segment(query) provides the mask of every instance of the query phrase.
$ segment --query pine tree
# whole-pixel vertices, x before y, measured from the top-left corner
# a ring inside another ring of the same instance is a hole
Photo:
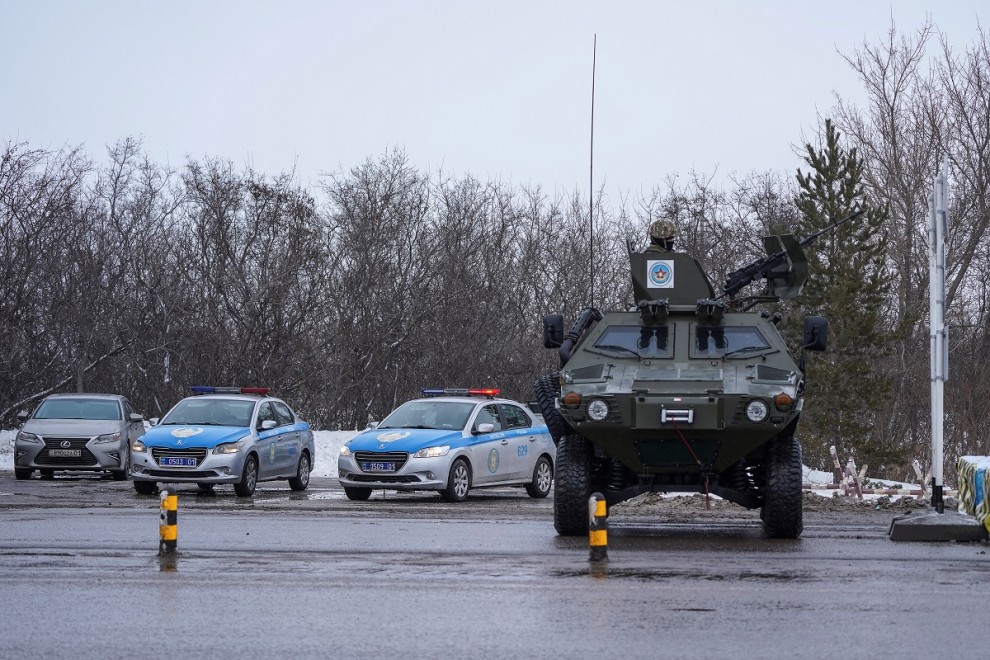
[[[887,241],[883,228],[888,210],[872,208],[821,237],[807,249],[809,277],[805,290],[794,302],[797,309],[788,332],[800,333],[800,323],[806,315],[819,315],[830,319],[829,346],[826,352],[807,356],[805,407],[799,432],[808,465],[821,469],[831,467],[829,447],[835,445],[842,463],[852,454],[859,466],[868,463],[876,468],[901,461],[904,457],[888,455],[871,441],[877,410],[886,403],[890,384],[881,369],[883,356],[893,336],[885,323],[891,279],[886,265]],[[864,207],[865,197],[862,183],[863,165],[854,148],[846,151],[832,122],[826,118],[823,145],[807,144],[804,160],[811,169],[807,174],[797,170],[799,193],[795,203],[802,216],[798,233],[805,236]]]

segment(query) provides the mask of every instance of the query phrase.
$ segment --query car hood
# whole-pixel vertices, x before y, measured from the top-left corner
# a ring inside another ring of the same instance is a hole
[[[146,446],[165,447],[200,448],[211,448],[223,443],[236,441],[250,434],[250,429],[246,427],[183,425],[164,425],[151,428],[142,437],[142,441]]]
[[[454,442],[461,439],[463,435],[461,431],[457,431],[430,429],[416,429],[388,428],[386,429],[370,429],[363,432],[354,437],[347,443],[352,451],[399,451],[413,453],[425,447],[436,446]]]
[[[121,431],[122,422],[118,420],[91,420],[69,419],[30,419],[23,425],[23,431],[42,436],[94,436]]]

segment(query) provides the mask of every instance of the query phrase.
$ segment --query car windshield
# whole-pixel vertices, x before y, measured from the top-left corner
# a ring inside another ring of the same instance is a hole
[[[196,397],[186,399],[180,402],[162,419],[161,424],[166,425],[205,425],[249,427],[255,402],[248,400],[238,400],[203,397]]]
[[[121,420],[120,406],[116,401],[112,400],[77,398],[59,398],[45,400],[39,407],[34,416],[35,419],[71,419],[94,420]]]
[[[761,333],[756,327],[738,326],[721,327],[717,326],[698,326],[695,330],[695,341],[692,351],[693,356],[747,357],[755,352],[767,350],[770,346]]]
[[[418,400],[405,403],[390,414],[379,424],[377,428],[411,428],[459,430],[464,428],[475,404],[466,402],[423,400]]]
[[[669,340],[669,329],[665,326],[611,326],[606,329],[593,345],[595,349],[620,355],[626,354],[646,358],[663,358],[672,356]]]

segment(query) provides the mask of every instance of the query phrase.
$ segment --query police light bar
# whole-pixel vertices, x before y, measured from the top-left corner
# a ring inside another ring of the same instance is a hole
[[[424,396],[479,396],[494,397],[500,394],[501,389],[495,388],[423,388],[421,391]]]
[[[270,388],[258,387],[225,387],[203,386],[191,386],[191,390],[195,395],[208,394],[220,394],[224,393],[233,394],[246,394],[267,395],[271,390]]]

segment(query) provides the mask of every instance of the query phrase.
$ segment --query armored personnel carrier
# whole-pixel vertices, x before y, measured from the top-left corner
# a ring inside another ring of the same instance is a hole
[[[559,349],[560,371],[537,379],[533,390],[557,447],[553,524],[560,535],[586,535],[589,526],[588,499],[593,492],[601,492],[610,506],[646,492],[696,492],[713,494],[751,509],[759,507],[766,535],[776,538],[797,538],[802,532],[802,451],[796,432],[803,404],[805,351],[825,350],[829,323],[823,317],[806,317],[798,359],[793,358],[777,328],[782,316],[752,310],[756,305],[795,297],[801,290],[809,274],[803,248],[818,236],[862,212],[856,213],[799,242],[792,234],[764,237],[767,256],[731,273],[718,297],[699,263],[687,254],[664,250],[628,251],[636,305],[626,310],[603,313],[591,306],[582,310],[566,336],[561,314],[544,316],[544,346]],[[740,296],[743,287],[761,281],[764,289],[756,295]]]

